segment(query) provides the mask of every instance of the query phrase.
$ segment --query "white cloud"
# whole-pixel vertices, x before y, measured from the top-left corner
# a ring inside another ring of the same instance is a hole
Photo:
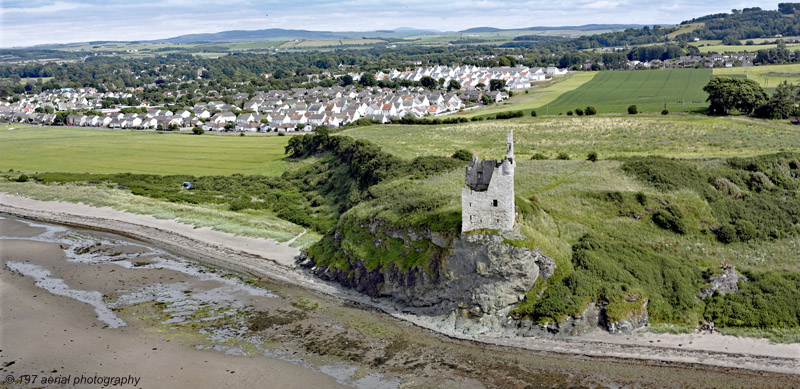
[[[617,7],[620,3],[618,2],[614,2],[603,0],[599,1],[597,1],[587,4],[583,7],[593,9],[612,9]]]
[[[78,8],[82,8],[86,5],[83,4],[67,2],[56,2],[52,4],[35,7],[4,8],[0,8],[0,14],[9,15],[15,14],[26,15],[35,15],[48,14],[78,9]]]

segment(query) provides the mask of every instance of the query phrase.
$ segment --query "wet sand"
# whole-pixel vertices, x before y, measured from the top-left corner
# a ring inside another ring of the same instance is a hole
[[[639,371],[650,369],[651,365],[631,361],[606,361],[607,357],[650,359],[658,361],[662,368],[654,370],[645,377],[643,382],[662,375],[664,363],[672,367],[676,361],[692,364],[675,365],[703,376],[716,376],[718,368],[695,366],[699,363],[797,374],[800,369],[800,345],[774,345],[765,340],[718,336],[636,334],[630,337],[596,334],[592,336],[565,340],[518,338],[495,338],[486,336],[474,339],[483,342],[549,352],[547,358],[539,359],[538,351],[505,349],[497,355],[492,346],[475,346],[470,342],[455,341],[444,349],[445,357],[433,355],[431,359],[442,366],[432,369],[430,361],[424,363],[426,374],[438,377],[437,386],[444,382],[454,384],[465,376],[464,371],[483,371],[500,357],[514,356],[516,362],[526,366],[545,364],[541,369],[556,369],[548,363],[567,363],[569,367],[558,370],[592,371],[597,375],[597,369],[607,363],[614,367],[605,369],[615,374],[606,382],[614,382],[630,368]],[[304,276],[272,261],[237,250],[236,239],[224,246],[194,246],[172,231],[158,230],[159,234],[154,236],[152,228],[132,223],[126,213],[105,209],[97,214],[92,214],[93,207],[81,206],[83,214],[74,215],[64,212],[59,203],[36,201],[8,195],[0,195],[0,211],[17,214],[24,213],[29,217],[111,230],[117,226],[127,235],[158,244],[157,239],[167,240],[165,246],[182,248],[188,254],[201,260],[212,256],[235,264],[222,267],[236,270],[245,269],[244,273],[300,285],[325,294],[375,307],[391,312],[390,307],[382,307],[378,302],[322,282]],[[326,302],[320,312],[348,317],[363,316],[379,322],[381,326],[400,327],[417,337],[425,331],[395,323],[387,324],[380,314],[336,306],[343,304]],[[163,275],[125,274],[119,273],[119,277],[97,274],[93,281],[83,280],[86,286],[100,287],[99,282],[123,285],[147,281],[152,277],[176,277]],[[302,325],[319,330],[316,339],[328,345],[320,350],[325,354],[331,354],[332,337],[324,334],[330,332],[331,324],[325,322],[325,315],[301,321]],[[264,331],[277,338],[292,340],[291,347],[310,348],[303,333],[286,333],[280,329]],[[476,348],[491,357],[482,370],[470,365],[477,357],[463,359],[457,356],[472,353]],[[379,344],[361,345],[367,349],[380,351],[392,346],[392,341],[381,333],[370,340]],[[429,352],[419,351],[427,356],[398,354],[413,367],[420,360],[427,360]],[[362,330],[356,326],[356,331],[333,331],[354,340],[365,337]],[[425,327],[426,323],[410,315],[395,312],[391,315]],[[389,363],[406,380],[415,373],[406,366],[395,366]],[[313,293],[295,288],[293,293],[318,301],[326,301]],[[797,382],[798,376],[772,375],[779,382]],[[745,370],[734,374],[740,384],[751,377]],[[202,237],[191,235],[193,228],[180,233],[189,233],[190,242],[199,243]],[[386,356],[362,352],[367,358],[382,361]],[[438,349],[443,337],[432,337],[437,340],[425,345]],[[320,349],[317,344],[311,344],[312,354],[319,354]],[[350,327],[352,323],[340,320],[340,324],[333,326]],[[347,359],[350,354],[334,353],[337,357]],[[515,377],[515,371],[506,371],[504,376]],[[557,353],[572,353],[580,356],[564,356]],[[567,379],[574,380],[576,375],[567,374]],[[681,386],[694,386],[691,380]],[[441,360],[453,360],[443,366]],[[398,355],[388,360],[397,362]],[[465,378],[477,378],[467,373]],[[482,383],[490,378],[478,378]],[[0,232],[12,231],[3,227]],[[537,358],[525,361],[530,355]],[[564,378],[559,375],[555,383]],[[382,365],[381,370],[386,372],[386,366]],[[208,249],[205,254],[198,249]],[[288,284],[280,284],[287,289]],[[469,362],[470,366],[460,365]],[[672,382],[680,377],[674,376]]]
[[[0,360],[4,364],[3,375],[21,376],[25,374],[54,377],[86,375],[140,377],[139,387],[265,387],[333,387],[340,386],[333,377],[292,363],[264,356],[244,357],[187,347],[180,342],[167,340],[157,334],[149,334],[138,329],[134,325],[112,329],[99,320],[91,306],[69,297],[54,295],[35,285],[33,279],[3,268],[0,273]],[[59,244],[21,240],[0,240],[0,261],[4,264],[10,262],[30,263],[44,268],[65,281],[71,289],[110,292],[122,284],[145,285],[149,279],[175,282],[188,281],[188,276],[178,272],[159,270],[129,270],[119,267],[110,270],[107,265],[83,265],[68,262]],[[17,221],[0,220],[3,236],[31,237],[40,229],[28,227]]]

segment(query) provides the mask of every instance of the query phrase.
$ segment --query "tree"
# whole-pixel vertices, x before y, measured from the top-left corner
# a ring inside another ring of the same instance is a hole
[[[707,99],[710,103],[708,114],[713,115],[726,115],[731,113],[735,110],[748,115],[752,114],[755,109],[763,104],[767,99],[767,95],[763,88],[754,80],[746,79],[722,77],[716,77],[711,79],[707,85],[702,89],[709,94]]]
[[[800,10],[800,3],[779,3],[778,6],[778,11],[784,14],[788,14],[790,15],[799,10]]]
[[[67,119],[68,113],[64,111],[61,111],[57,112],[55,117],[52,123],[54,125],[66,125],[67,123]]]
[[[377,85],[377,81],[372,73],[365,72],[361,77],[359,81],[359,84],[363,86],[370,87],[375,86]]]
[[[493,91],[501,90],[501,89],[505,88],[506,82],[505,80],[497,79],[491,79],[490,82],[490,90]]]
[[[447,90],[450,91],[454,89],[457,90],[461,89],[461,85],[459,81],[452,79],[454,80],[450,80],[447,87]]]
[[[484,83],[480,82],[479,83],[475,85],[475,89],[481,90],[479,89],[485,89],[486,87],[486,85]]]
[[[483,94],[481,98],[481,102],[485,105],[489,105],[493,103],[494,103],[494,101],[491,97],[486,94]]]
[[[596,108],[593,106],[587,106],[585,110],[585,113],[587,116],[594,115],[597,113]]]
[[[342,86],[348,86],[353,84],[353,77],[348,74],[343,76],[340,79]]]
[[[630,114],[633,115],[638,114],[638,107],[635,105],[630,105],[627,110],[629,115]]]
[[[768,101],[764,104],[756,109],[755,115],[762,118],[783,119],[798,115],[798,110],[795,104],[798,96],[798,91],[794,84],[789,84],[785,81],[777,86],[775,91]]]
[[[578,116],[583,116],[584,114],[584,113],[583,109],[579,108],[577,108],[576,107],[575,112]]]
[[[197,126],[192,129],[192,133],[196,135],[202,135],[205,131],[200,127]]]
[[[429,89],[435,89],[437,85],[437,81],[431,77],[429,76],[425,76],[420,79],[421,84],[424,88]]]

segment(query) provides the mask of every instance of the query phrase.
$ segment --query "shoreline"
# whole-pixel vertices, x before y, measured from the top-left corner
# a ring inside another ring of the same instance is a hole
[[[170,220],[160,220],[148,215],[140,215],[82,204],[34,200],[0,192],[0,214],[14,217],[111,233],[147,243],[198,261],[241,273],[286,283],[381,311],[393,317],[451,338],[495,345],[555,353],[607,358],[632,359],[666,363],[693,364],[800,375],[800,344],[772,344],[769,340],[697,333],[676,335],[670,334],[636,333],[629,335],[614,335],[597,331],[581,337],[554,338],[495,336],[482,335],[474,336],[440,330],[434,321],[426,317],[401,312],[391,302],[378,300],[313,277],[294,268],[294,257],[300,250],[265,239],[243,237],[206,228],[200,228]]]

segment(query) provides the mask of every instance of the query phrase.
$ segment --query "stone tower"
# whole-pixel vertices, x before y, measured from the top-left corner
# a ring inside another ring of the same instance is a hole
[[[467,164],[465,178],[466,188],[462,188],[462,232],[484,228],[505,231],[512,230],[516,219],[514,185],[514,178],[515,162],[513,148],[513,130],[509,130],[508,134],[507,147],[507,153],[503,161],[489,160],[479,161],[477,157]]]

